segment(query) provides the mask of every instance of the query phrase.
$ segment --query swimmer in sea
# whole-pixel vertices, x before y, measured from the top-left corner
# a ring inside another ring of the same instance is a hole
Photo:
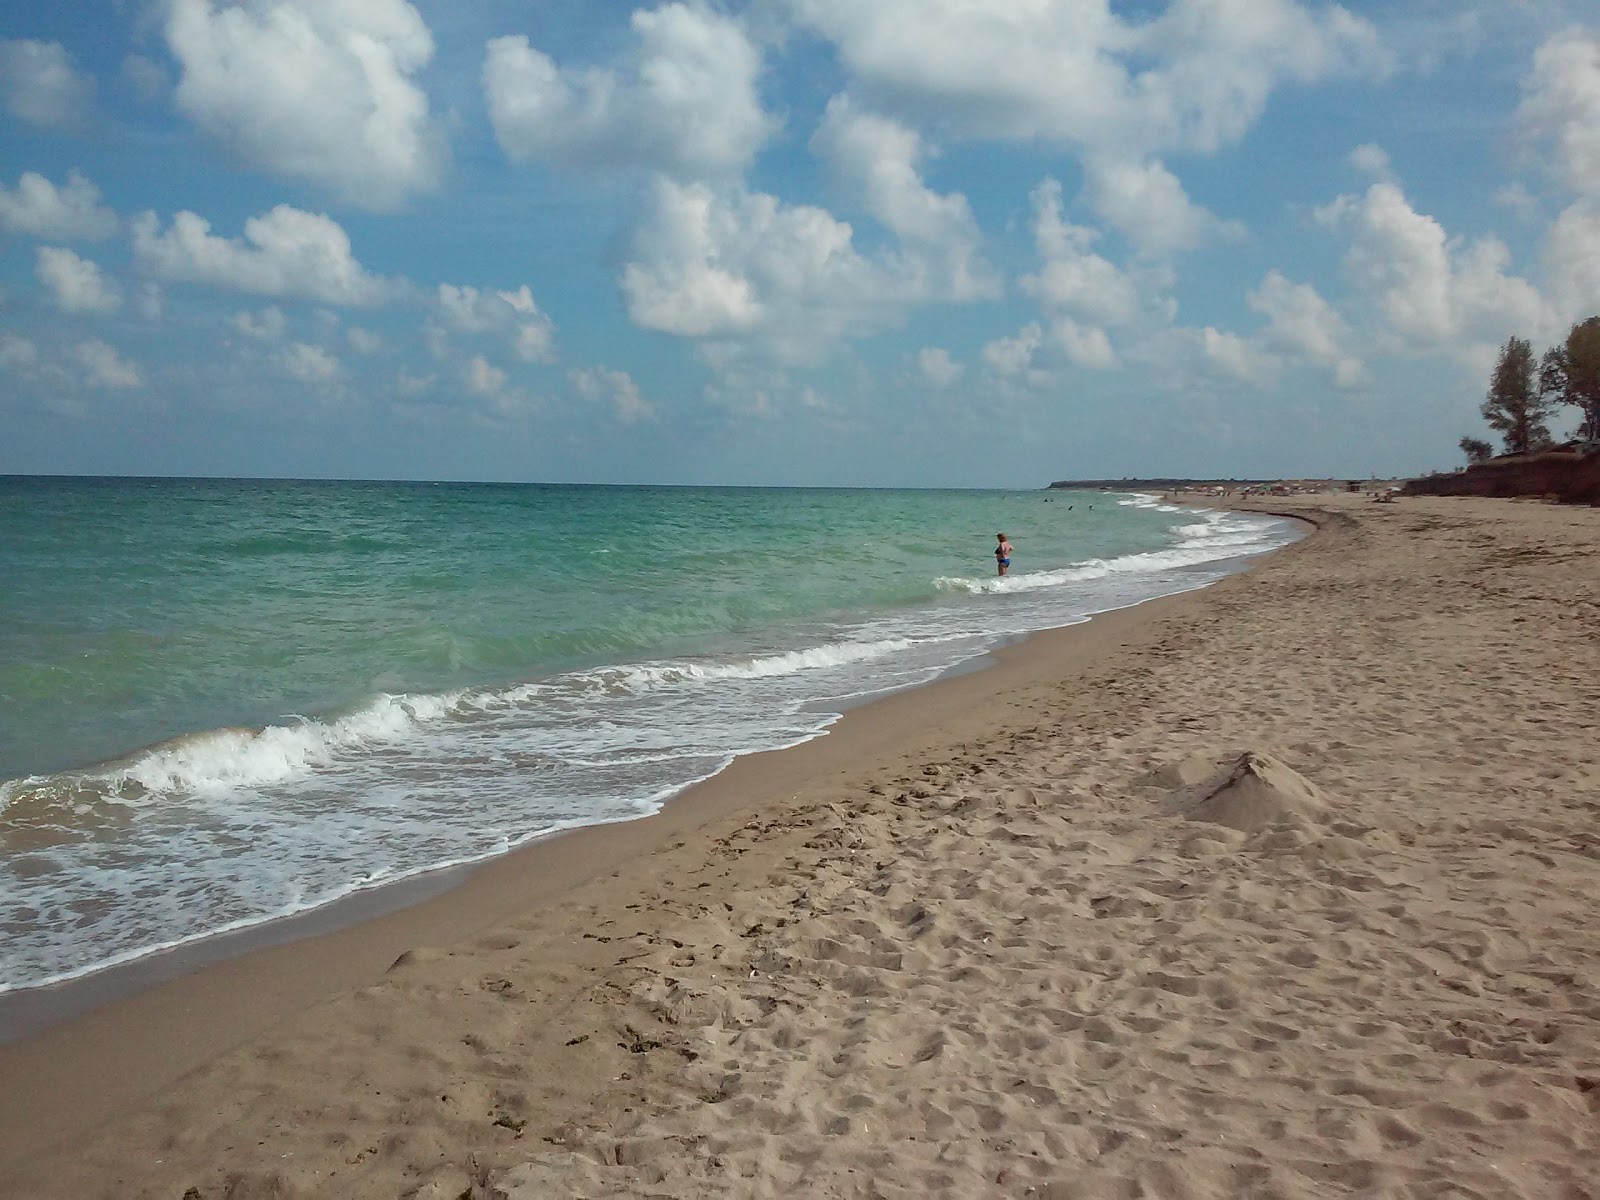
[[[1013,548],[1003,532],[996,535],[998,543],[995,552],[997,564],[998,576],[1007,576]]]

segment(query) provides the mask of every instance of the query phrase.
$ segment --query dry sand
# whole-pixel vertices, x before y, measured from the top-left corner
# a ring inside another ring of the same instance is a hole
[[[0,1052],[0,1194],[33,1197],[549,1197],[553,1196],[1600,1197],[1600,511],[1501,501],[1315,498],[1272,502],[1317,517],[1320,533],[1217,587],[1030,640],[991,669],[871,705],[810,746],[745,761],[651,822],[548,843],[407,914],[211,968]],[[376,979],[396,944],[413,948]],[[307,1009],[319,993],[366,983]]]

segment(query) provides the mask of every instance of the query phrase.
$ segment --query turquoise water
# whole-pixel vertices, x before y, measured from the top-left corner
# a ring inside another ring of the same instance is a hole
[[[1293,535],[1275,519],[1177,510],[1146,498],[1064,493],[586,487],[402,483],[11,478],[0,484],[0,991],[68,977],[169,945],[323,904],[354,889],[493,854],[560,828],[636,818],[740,755],[818,737],[850,700],[926,681],[1010,637],[1212,580]],[[1011,577],[995,579],[992,546],[1002,530],[1017,548]]]

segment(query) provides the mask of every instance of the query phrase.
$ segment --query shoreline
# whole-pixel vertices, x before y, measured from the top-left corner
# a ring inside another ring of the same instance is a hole
[[[615,872],[677,837],[763,803],[762,794],[806,784],[810,773],[857,762],[883,741],[882,727],[900,728],[905,712],[928,705],[950,713],[1002,693],[1015,678],[1034,678],[1027,662],[1047,641],[1049,662],[1064,659],[1076,666],[1102,658],[1150,634],[1149,626],[1194,597],[1233,583],[1306,542],[1318,523],[1308,514],[1270,513],[1308,526],[1307,533],[1210,584],[1158,596],[1002,644],[930,681],[849,706],[825,734],[795,746],[740,756],[724,770],[672,797],[659,813],[634,820],[565,830],[477,863],[454,866],[351,894],[319,908],[202,939],[53,985],[0,995],[0,1076],[43,1082],[66,1061],[70,1073],[91,1068],[87,1056],[112,1055],[99,1069],[115,1079],[142,1081],[136,1088],[106,1092],[102,1080],[45,1111],[32,1104],[19,1129],[18,1111],[0,1094],[0,1170],[46,1147],[61,1114],[111,1113],[259,1032],[327,998],[371,982],[412,946],[460,940],[516,913],[553,903],[608,871]],[[166,1010],[208,1013],[201,1035],[184,1033],[181,1046],[123,1047],[128,1029],[149,1030]],[[10,1090],[15,1099],[35,1090],[25,1084]]]
[[[1600,513],[1494,501],[1426,500],[1379,506],[1320,496],[1272,506],[1323,520],[1322,531],[1219,583],[1030,638],[983,671],[901,693],[847,715],[828,738],[740,762],[658,817],[545,842],[541,869],[481,870],[458,891],[361,926],[221,964],[0,1051],[0,1193],[34,1198],[540,1200],[547,1195],[1181,1195],[1186,1197],[1483,1194],[1517,1200],[1600,1193],[1600,894],[1596,893],[1594,685],[1600,618],[1591,579]]]
[[[315,907],[200,936],[173,946],[149,951],[124,961],[98,966],[64,980],[0,992],[0,1049],[97,1009],[223,961],[337,931],[400,912],[455,890],[475,873],[499,861],[584,830],[612,828],[654,820],[661,812],[647,816],[561,829],[474,861],[450,864],[356,890]],[[840,721],[856,710],[873,706],[900,694],[937,686],[959,676],[990,670],[1007,653],[1039,636],[1090,624],[1106,616],[1215,586],[1219,580],[1088,615],[1067,625],[1007,637],[981,653],[945,669],[934,679],[871,695],[850,698],[839,706]],[[1274,551],[1248,557],[1224,579],[1253,570],[1259,561],[1290,547],[1316,529],[1315,522],[1299,514],[1261,512],[1308,527],[1304,533]],[[740,755],[714,775],[690,785],[664,802],[663,810],[723,775],[742,759],[799,749],[802,744]],[[833,736],[837,722],[806,741]],[[1229,511],[1225,505],[1200,503],[1189,507]],[[1163,502],[1181,505],[1187,502],[1163,497]]]

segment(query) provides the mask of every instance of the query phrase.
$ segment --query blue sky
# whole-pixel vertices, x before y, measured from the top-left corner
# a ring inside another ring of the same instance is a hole
[[[12,0],[0,26],[0,473],[169,474],[615,482],[1033,487],[1061,477],[1391,475],[1457,465],[1498,346],[1514,333],[1543,349],[1600,308],[1600,28],[1588,3],[1323,4],[1290,0],[754,0],[743,4],[400,0]]]

